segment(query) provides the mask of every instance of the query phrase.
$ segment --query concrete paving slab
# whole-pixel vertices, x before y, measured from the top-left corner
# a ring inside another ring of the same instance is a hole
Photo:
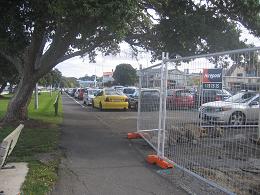
[[[4,191],[4,195],[16,195],[20,193],[20,189],[23,183],[28,172],[28,168],[27,163],[8,163],[6,167],[13,166],[16,168],[6,169],[0,169],[0,191]]]

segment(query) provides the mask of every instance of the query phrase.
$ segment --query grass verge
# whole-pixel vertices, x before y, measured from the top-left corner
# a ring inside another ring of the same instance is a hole
[[[59,104],[59,112],[58,116],[54,116],[54,108],[53,104],[55,100],[57,93],[53,94],[51,97],[49,93],[42,93],[39,96],[39,110],[34,110],[34,99],[32,98],[29,108],[29,118],[32,120],[25,121],[25,128],[23,129],[17,144],[13,152],[7,161],[14,162],[27,162],[29,167],[29,171],[25,181],[22,187],[22,193],[27,195],[40,195],[47,194],[53,186],[57,178],[57,173],[59,162],[58,144],[59,134],[59,125],[62,121],[62,103],[60,97]],[[0,117],[3,116],[6,111],[7,105],[11,97],[9,96],[0,97]],[[16,126],[12,125],[7,125],[0,129],[0,141],[10,133]]]

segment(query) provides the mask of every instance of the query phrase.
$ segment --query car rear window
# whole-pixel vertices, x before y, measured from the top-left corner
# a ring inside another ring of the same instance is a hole
[[[119,91],[112,89],[106,89],[105,91],[105,95],[122,95],[124,94],[120,91]]]
[[[128,94],[133,94],[135,91],[135,89],[131,88],[125,88],[123,91],[123,93]]]
[[[157,91],[143,91],[142,93],[143,97],[159,97],[159,92]]]

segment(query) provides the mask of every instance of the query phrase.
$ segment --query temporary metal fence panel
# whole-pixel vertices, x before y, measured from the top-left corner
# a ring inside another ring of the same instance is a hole
[[[140,88],[148,88],[143,90],[139,97],[138,118],[138,130],[145,139],[157,152],[159,156],[175,164],[180,169],[205,183],[218,189],[224,193],[249,194],[260,194],[260,126],[260,106],[259,101],[260,77],[260,47],[218,53],[172,59],[163,58],[163,63],[140,71]],[[145,96],[144,91],[157,91],[156,98]],[[202,194],[202,190],[197,192]]]
[[[160,100],[161,100],[160,96],[161,82],[162,68],[161,64],[152,68],[144,69],[140,69],[139,82],[139,98],[138,105],[135,106],[138,108],[137,130],[142,137],[158,152],[158,136],[159,128],[161,121],[161,104]]]

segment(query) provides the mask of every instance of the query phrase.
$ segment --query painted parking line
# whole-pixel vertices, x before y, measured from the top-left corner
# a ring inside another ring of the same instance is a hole
[[[74,98],[70,96],[67,94],[66,94],[68,97],[78,104],[83,108],[88,108],[82,104]]]

